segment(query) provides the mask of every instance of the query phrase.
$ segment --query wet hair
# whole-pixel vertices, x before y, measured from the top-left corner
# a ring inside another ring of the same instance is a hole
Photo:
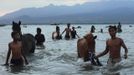
[[[37,31],[41,32],[41,28],[37,28]]]
[[[67,22],[67,26],[70,26],[72,24],[68,23]]]
[[[75,27],[72,27],[72,29],[75,29]]]
[[[114,29],[116,31],[117,30],[116,26],[109,26],[109,29],[108,29],[110,32],[110,29]]]
[[[13,36],[19,33],[15,31],[10,34],[12,35],[10,36],[15,37]]]
[[[60,30],[59,26],[56,26],[56,31],[59,31]]]

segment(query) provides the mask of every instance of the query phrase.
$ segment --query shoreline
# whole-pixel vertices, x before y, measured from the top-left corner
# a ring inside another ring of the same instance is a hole
[[[57,24],[53,23],[49,24],[51,23],[31,23],[23,24],[22,22],[22,25],[50,25],[54,26],[59,25],[66,25],[68,23],[55,23]],[[72,25],[84,25],[82,24],[87,25],[98,25],[105,24],[103,25],[108,24],[117,25],[119,23],[69,23]],[[134,23],[121,23],[121,25],[129,25],[127,24],[131,25],[129,24],[133,25]],[[1,27],[8,25],[13,25],[11,24],[0,24],[0,28]]]

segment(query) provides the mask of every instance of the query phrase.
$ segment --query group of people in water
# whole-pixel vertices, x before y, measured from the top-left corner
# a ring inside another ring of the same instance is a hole
[[[122,31],[122,26],[120,22],[119,22],[117,26],[115,25],[113,26],[116,26],[117,30],[115,30],[119,33],[123,32]],[[93,33],[94,33],[96,29],[94,25],[92,25],[91,28],[90,32]],[[103,33],[103,29],[101,28],[99,32]],[[108,27],[109,27],[109,26],[108,25]]]
[[[72,26],[72,30],[70,27],[70,23],[68,23],[67,25],[67,29],[66,27],[63,32],[60,34],[60,27],[58,26],[56,26],[56,31],[52,33],[52,39],[58,39],[56,40],[62,39],[62,35],[65,31],[65,39],[67,40],[71,39],[75,39],[77,35],[78,39],[79,37],[79,36],[76,31],[74,26],[73,28]]]
[[[83,58],[81,59],[85,62],[90,60],[92,65],[97,65],[101,66],[102,65],[99,60],[98,58],[105,55],[105,54],[109,53],[109,55],[108,64],[112,64],[112,65],[117,63],[121,61],[121,47],[123,47],[125,51],[124,56],[125,60],[127,58],[128,50],[123,40],[123,39],[120,38],[116,36],[117,31],[117,27],[115,26],[109,26],[109,27],[108,31],[110,36],[112,37],[106,41],[106,47],[104,51],[99,54],[96,55],[95,44],[96,46],[95,38],[96,40],[97,36],[94,36],[91,32],[87,34],[82,38],[79,38],[79,36],[78,36],[76,31],[74,27],[73,26],[71,30],[70,28],[70,24],[67,24],[67,28],[65,28],[63,32],[60,35],[60,30],[59,26],[56,26],[56,31],[52,33],[52,39],[62,39],[62,35],[65,31],[66,32],[65,36],[65,40],[66,38],[67,40],[72,38],[76,38],[76,36],[78,37],[79,39],[78,38],[77,44],[77,48],[78,58]],[[15,32],[12,32],[11,34],[13,41],[10,42],[8,46],[8,50],[7,57],[5,64],[5,65],[9,65],[9,58],[12,52],[12,56],[11,59],[10,64],[17,65],[24,65],[24,61],[26,65],[27,63],[28,65],[28,62],[23,52],[22,47],[23,49],[22,45],[21,36],[18,32],[13,31]],[[41,28],[37,28],[37,34],[35,35],[36,43],[37,46],[43,45],[43,44],[45,41],[45,37],[41,32]]]
[[[79,39],[77,43],[78,58],[82,58],[84,62],[85,60],[85,62],[87,61],[91,61],[91,64],[101,66],[102,64],[100,63],[98,58],[107,54],[108,52],[109,54],[109,58],[107,63],[109,63],[107,64],[111,66],[115,65],[115,64],[120,62],[122,58],[121,57],[121,47],[123,47],[125,51],[124,56],[125,59],[127,59],[128,50],[123,40],[123,39],[120,38],[116,36],[117,31],[117,27],[115,26],[109,26],[109,27],[108,31],[110,36],[112,37],[106,41],[106,47],[104,51],[99,54],[95,55],[96,54],[95,51],[95,38],[97,37],[92,35],[94,34],[90,33],[86,34],[83,38]],[[97,60],[96,62],[93,60]]]

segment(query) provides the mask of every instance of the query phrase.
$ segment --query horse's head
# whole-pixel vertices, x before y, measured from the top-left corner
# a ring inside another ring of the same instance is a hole
[[[21,26],[21,21],[20,21],[17,23],[13,21],[12,24],[12,30],[17,32],[21,33],[21,29],[20,24]]]
[[[85,35],[84,38],[90,42],[95,40],[97,37],[98,36],[93,36],[93,34],[91,33],[89,33]]]

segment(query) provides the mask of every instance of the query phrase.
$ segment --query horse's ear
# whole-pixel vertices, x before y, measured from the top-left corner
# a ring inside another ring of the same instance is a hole
[[[16,22],[12,21],[12,25],[16,24],[14,23]]]
[[[19,21],[18,24],[21,25],[21,21]]]
[[[98,37],[96,36],[92,37],[95,39]]]
[[[88,35],[83,36],[86,40],[88,37]]]

